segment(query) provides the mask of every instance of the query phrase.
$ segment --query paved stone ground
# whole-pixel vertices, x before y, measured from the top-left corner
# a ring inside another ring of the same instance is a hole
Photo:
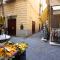
[[[48,43],[50,42],[45,42],[41,40],[42,36],[42,32],[39,32],[27,38],[21,37],[13,37],[12,36],[11,41],[15,42],[19,42],[24,41],[28,43],[29,45],[29,47],[26,52],[26,60],[60,60],[60,46],[52,46]]]

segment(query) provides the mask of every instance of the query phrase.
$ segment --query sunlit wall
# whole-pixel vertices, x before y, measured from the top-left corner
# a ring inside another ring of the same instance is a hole
[[[47,5],[46,0],[40,0],[40,9],[41,7],[40,12],[40,17],[42,21],[43,25],[46,21],[47,19],[48,21],[48,9]]]

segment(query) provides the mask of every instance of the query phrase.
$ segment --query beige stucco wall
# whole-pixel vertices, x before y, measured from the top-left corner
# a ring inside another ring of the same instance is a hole
[[[39,2],[38,2],[35,0],[33,0],[29,2],[29,0],[16,0],[16,2],[8,4],[5,4],[4,9],[5,13],[5,17],[6,16],[16,15],[16,36],[27,36],[31,34],[32,34],[32,21],[35,21],[36,25],[35,23],[35,27],[36,33],[38,31],[39,27],[39,18],[38,20],[39,16]],[[20,27],[21,24],[25,25],[24,26],[24,30],[21,30]],[[37,2],[37,3],[36,4],[36,2]],[[34,7],[34,5],[35,5],[35,6]],[[6,18],[6,20],[7,20],[7,19]]]
[[[27,17],[28,15],[27,19],[30,21],[31,21],[30,27],[31,25],[32,26],[32,21],[35,21],[36,25],[35,23],[35,31],[37,32],[39,28],[39,0],[28,0],[27,3],[27,9],[28,7],[27,12],[28,12]],[[31,30],[32,30],[32,28],[31,26]]]
[[[0,6],[0,16],[2,16],[2,10]]]
[[[49,0],[50,2],[50,6],[59,5],[60,5],[60,0]]]
[[[48,17],[49,17],[48,10],[48,6],[46,0],[40,0],[41,8],[41,12],[40,10],[41,15],[40,16],[41,20],[39,21],[41,21],[43,25],[47,23],[45,22],[49,20]]]

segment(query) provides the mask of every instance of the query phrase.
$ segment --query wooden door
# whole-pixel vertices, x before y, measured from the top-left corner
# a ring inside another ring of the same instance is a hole
[[[11,35],[15,36],[16,34],[16,19],[8,19],[8,34]]]
[[[39,25],[39,32],[40,30],[40,23]]]
[[[36,33],[35,32],[35,21],[32,21],[32,34]]]

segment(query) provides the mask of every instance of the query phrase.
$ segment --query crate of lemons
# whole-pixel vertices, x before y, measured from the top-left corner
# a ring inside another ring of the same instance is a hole
[[[0,47],[0,57],[7,57],[5,56],[9,57],[13,56],[18,50],[21,54],[25,51],[26,51],[26,50],[28,47],[28,43],[24,42],[16,43],[10,42],[6,42],[3,47]]]

